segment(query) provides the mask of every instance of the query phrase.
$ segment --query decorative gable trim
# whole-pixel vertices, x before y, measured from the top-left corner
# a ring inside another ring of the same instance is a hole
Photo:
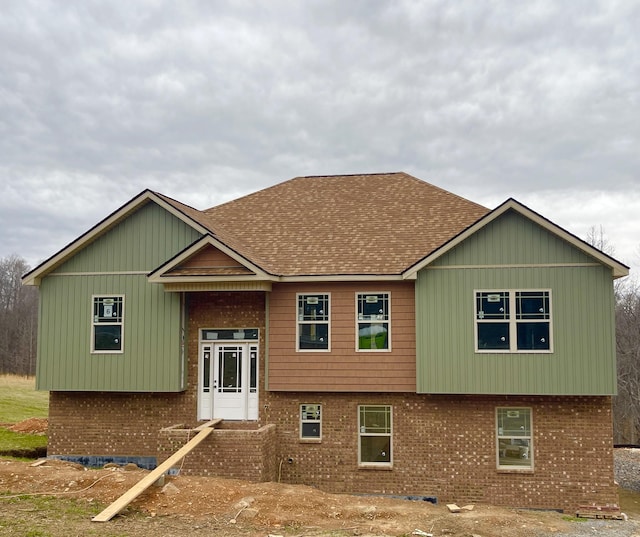
[[[614,279],[629,275],[629,267],[621,263],[569,232],[512,198],[508,198],[505,202],[425,257],[417,263],[407,269],[403,274],[403,279],[416,279],[418,272],[483,228],[491,222],[495,220],[508,211],[512,210],[527,218],[559,238],[567,242],[584,253],[594,258],[600,263],[610,268]]]
[[[50,273],[82,249],[110,230],[120,222],[149,202],[155,203],[202,234],[210,233],[208,229],[203,226],[153,192],[147,189],[135,197],[94,226],[86,232],[21,278],[24,285],[39,285],[43,277]]]
[[[155,283],[172,284],[166,289],[177,289],[176,284],[198,284],[219,282],[278,281],[278,277],[268,273],[211,235],[207,234],[162,265],[148,275],[148,282]],[[212,265],[207,267],[201,266],[190,268],[188,262],[212,247],[237,263],[231,266]]]

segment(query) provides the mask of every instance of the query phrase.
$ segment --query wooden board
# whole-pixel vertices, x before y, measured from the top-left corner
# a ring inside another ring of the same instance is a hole
[[[100,513],[91,519],[94,522],[105,522],[109,520],[119,513],[177,463],[213,432],[213,428],[207,427],[200,430],[195,437],[194,437],[160,465],[152,471]],[[214,423],[218,423],[217,419]]]

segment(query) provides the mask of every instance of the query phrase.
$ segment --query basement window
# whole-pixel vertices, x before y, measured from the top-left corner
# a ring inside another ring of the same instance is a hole
[[[494,291],[475,291],[475,330],[476,352],[500,352],[511,353],[524,352],[528,353],[535,352],[545,353],[552,352],[551,297],[551,290],[498,290]]]
[[[320,404],[300,404],[300,440],[307,441],[321,441],[321,433],[322,409]]]
[[[510,470],[533,469],[532,419],[531,408],[496,408],[497,468]]]
[[[359,443],[359,451],[358,455],[360,467],[375,467],[390,468],[392,464],[392,407],[388,405],[360,405],[358,409],[359,417],[358,421]]]
[[[124,299],[124,295],[111,295],[107,296],[92,296],[93,313],[92,317],[91,350],[92,353],[121,353],[123,350],[123,329]]]
[[[330,350],[330,316],[329,312],[330,304],[330,299],[329,294],[299,294],[297,297],[298,314],[297,331],[297,350],[302,351],[325,351]]]

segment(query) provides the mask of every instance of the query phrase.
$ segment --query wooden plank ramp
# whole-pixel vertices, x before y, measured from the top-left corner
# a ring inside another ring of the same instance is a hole
[[[106,522],[110,520],[124,509],[172,467],[176,464],[213,432],[215,426],[220,423],[223,419],[216,419],[203,424],[194,429],[198,433],[194,437],[160,465],[148,474],[135,485],[117,499],[100,513],[91,519],[94,522]]]

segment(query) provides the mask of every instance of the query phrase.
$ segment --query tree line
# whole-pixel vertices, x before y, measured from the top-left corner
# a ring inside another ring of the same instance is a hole
[[[30,270],[25,260],[15,255],[0,259],[0,374],[13,374],[25,376],[34,376],[36,368],[38,292],[36,287],[21,285],[21,277]],[[616,311],[616,328],[618,395],[613,398],[614,440],[616,444],[640,444],[640,286],[634,278],[615,283]],[[611,255],[613,249],[602,232],[592,228],[586,241]]]
[[[634,278],[616,289],[616,342],[617,364],[618,394],[613,400],[614,430],[614,443],[619,444],[627,444],[636,445],[640,444],[640,287]]]
[[[38,291],[36,287],[21,285],[21,277],[30,270],[25,260],[16,255],[0,258],[0,373],[27,376],[34,376],[36,367],[37,320],[38,302]]]

